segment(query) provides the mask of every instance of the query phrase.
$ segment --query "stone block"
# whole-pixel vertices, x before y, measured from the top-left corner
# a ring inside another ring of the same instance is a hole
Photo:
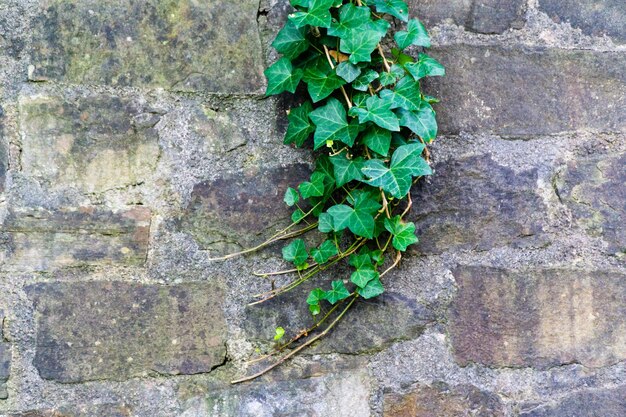
[[[622,417],[626,415],[626,385],[612,389],[602,389],[576,392],[553,404],[535,407],[530,411],[523,411],[519,417],[589,417],[593,416],[604,417]]]
[[[410,248],[411,251],[427,254],[434,254],[457,249],[487,250],[492,248],[509,245],[522,245],[540,240],[543,226],[546,222],[546,207],[536,191],[537,183],[537,168],[532,168],[527,171],[517,172],[500,165],[487,155],[465,157],[435,165],[435,174],[427,183],[421,182],[413,191],[413,207],[409,216],[410,220],[416,222],[417,234],[420,238],[420,243]]]
[[[155,169],[160,153],[157,134],[154,128],[160,116],[157,112],[138,102],[114,95],[105,93],[96,95],[90,95],[76,99],[68,96],[42,94],[21,95],[19,104],[20,128],[22,139],[22,169],[24,173],[53,188],[68,188],[77,189],[85,193],[97,193],[142,184],[147,181]]]
[[[574,222],[591,235],[602,237],[608,244],[608,249],[611,254],[626,254],[626,188],[626,153],[616,155],[600,156],[588,158],[581,158],[570,161],[560,168],[554,179],[556,190],[561,201],[569,207],[573,215]]]
[[[131,409],[124,405],[108,404],[100,404],[102,405],[64,406],[53,409],[47,409],[31,410],[20,413],[9,414],[9,417],[96,417],[133,417],[134,415]]]
[[[146,207],[136,206],[115,212],[91,206],[52,211],[36,209],[11,210],[0,228],[0,237],[5,243],[0,251],[0,259],[8,269],[44,271],[63,267],[105,264],[144,265],[147,255],[150,235],[151,213]]]
[[[25,288],[27,293],[34,303],[37,329],[34,364],[42,378],[65,383],[72,383],[103,379],[120,380],[143,375],[187,375],[209,372],[224,362],[226,353],[226,326],[222,311],[223,293],[220,283],[214,280],[208,283],[197,283],[166,286],[134,284],[119,282],[84,282],[78,283],[58,282],[34,284]]]
[[[583,34],[598,36],[609,35],[616,43],[626,43],[626,9],[623,0],[539,0],[538,5],[539,10],[544,12],[557,23],[568,23],[574,28],[582,30]]]
[[[385,393],[383,399],[384,417],[479,417],[505,417],[504,409],[497,395],[484,392],[471,385],[463,385],[449,388],[442,384],[438,386],[418,385],[405,394]]]
[[[566,269],[532,269],[525,271],[513,271],[486,267],[460,266],[452,272],[460,289],[449,310],[449,329],[455,358],[462,365],[478,363],[490,366],[525,367],[543,368],[572,363],[579,363],[587,367],[600,367],[607,366],[626,360],[626,275],[614,272]]]
[[[515,48],[492,46],[449,45],[436,48],[428,52],[444,64],[448,72],[445,77],[433,77],[424,82],[424,91],[441,99],[441,104],[436,106],[441,133],[456,134],[462,131],[471,132],[490,132],[505,136],[522,137],[582,130],[606,132],[626,132],[626,72],[622,70],[626,65],[626,54],[619,52],[531,48],[519,46]]]
[[[33,44],[30,56],[29,78],[36,81],[45,80],[118,86],[157,87],[168,89],[228,93],[261,93],[264,86],[262,49],[256,20],[259,4],[258,0],[242,0],[235,3],[211,0],[201,2],[191,1],[152,0],[139,2],[124,0],[113,2],[66,0],[42,0],[40,12],[33,24]]]
[[[6,340],[3,333],[5,316],[3,310],[0,310],[0,400],[8,399],[8,392],[5,383],[10,377],[11,365],[11,351],[10,344],[6,342]]]

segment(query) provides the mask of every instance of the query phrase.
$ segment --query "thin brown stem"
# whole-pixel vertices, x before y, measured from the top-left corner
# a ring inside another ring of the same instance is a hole
[[[383,62],[386,72],[390,72],[391,70],[390,66],[386,58],[382,48],[381,44],[378,44],[377,48],[379,53],[383,60]]]
[[[340,88],[346,102],[348,106],[348,108],[352,108],[352,103],[344,87],[342,85]],[[329,64],[334,71],[335,67],[333,63],[328,49],[326,45],[323,45],[324,51]]]
[[[402,257],[402,253],[399,251],[397,251],[397,254],[393,264],[383,272],[380,274],[380,278],[381,278],[393,269],[398,265]]]
[[[410,210],[413,204],[410,192],[407,195],[408,198],[408,202],[407,206],[403,212],[400,217],[403,218]]]
[[[235,384],[252,380],[270,371],[284,362],[329,333],[332,328],[337,324],[353,304],[359,296],[355,294],[352,299],[342,312],[320,333],[307,341],[268,367],[257,373],[250,376],[238,379],[231,382],[231,384]]]

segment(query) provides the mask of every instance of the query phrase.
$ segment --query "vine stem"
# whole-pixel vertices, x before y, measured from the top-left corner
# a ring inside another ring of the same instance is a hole
[[[354,294],[352,299],[344,309],[322,332],[308,340],[304,343],[277,361],[273,364],[257,373],[250,376],[231,381],[231,384],[236,384],[252,380],[267,373],[287,360],[316,341],[328,334],[333,327],[337,324],[357,299],[359,294]]]
[[[329,50],[328,49],[326,45],[323,45],[324,51],[329,64],[334,71],[335,67],[330,56]],[[352,103],[344,87],[342,85],[340,88],[342,92],[348,106],[348,108],[352,108]]]
[[[379,53],[383,60],[383,63],[386,71],[389,72],[391,71],[389,64],[385,56],[380,43],[379,43],[377,47]],[[360,0],[356,0],[358,6],[362,6],[362,1]]]

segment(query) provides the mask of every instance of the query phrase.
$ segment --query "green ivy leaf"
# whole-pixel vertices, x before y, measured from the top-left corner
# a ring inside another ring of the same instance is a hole
[[[314,172],[311,177],[311,182],[304,182],[299,185],[299,189],[303,199],[307,199],[311,197],[320,197],[324,195],[324,173]]]
[[[318,230],[323,233],[327,233],[330,232],[334,230],[334,228],[331,215],[327,213],[321,213],[318,219]]]
[[[417,135],[427,142],[431,142],[437,135],[437,131],[438,129],[434,111],[431,105],[424,101],[422,101],[417,111],[410,111],[403,109],[398,109],[397,114],[400,118],[399,122],[401,126],[406,126]]]
[[[305,27],[297,28],[292,21],[287,21],[284,27],[281,29],[272,43],[275,50],[292,60],[296,58],[301,54],[308,49],[310,44],[306,37],[307,28]]]
[[[284,198],[284,202],[288,205],[287,206],[291,207],[296,204],[299,200],[299,196],[297,191],[289,186],[286,191]]]
[[[371,55],[377,47],[383,36],[377,31],[370,27],[362,27],[357,31],[353,31],[351,36],[341,39],[340,44],[340,51],[350,55],[349,60],[351,63],[356,64],[360,62],[371,62]]]
[[[406,251],[407,247],[419,241],[415,233],[415,225],[411,222],[404,223],[399,215],[390,219],[386,218],[385,221],[385,228],[393,235],[392,244],[394,248],[400,251]]]
[[[341,38],[347,38],[352,35],[352,31],[360,27],[366,22],[370,22],[370,9],[367,7],[358,7],[350,3],[349,3],[342,6],[339,13],[339,21],[333,21],[327,32],[329,36],[335,36]]]
[[[327,97],[340,87],[346,83],[344,80],[332,71],[325,72],[315,68],[310,68],[305,71],[302,79],[307,85],[309,94],[314,102],[315,103]]]
[[[374,5],[376,6],[376,10],[380,13],[386,13],[391,15],[405,22],[408,20],[408,7],[406,3],[402,0],[375,0]]]
[[[381,91],[380,96],[386,101],[391,102],[391,109],[402,108],[409,110],[418,110],[421,102],[421,93],[419,84],[410,77],[406,76],[399,81],[393,90],[388,89]]]
[[[371,280],[379,278],[379,273],[373,269],[367,268],[358,269],[351,274],[350,280],[356,285],[360,288],[364,288]]]
[[[303,220],[306,216],[306,215],[301,209],[297,209],[297,210],[293,212],[291,217],[292,221],[293,222],[297,224],[298,223]]]
[[[345,287],[341,280],[337,280],[331,282],[332,289],[325,293],[325,299],[334,305],[339,301],[348,298],[351,294]]]
[[[355,80],[361,73],[361,69],[355,65],[348,61],[344,61],[336,67],[336,74],[349,83]]]
[[[353,266],[356,269],[371,268],[373,269],[373,267],[369,253],[365,253],[354,254],[349,257],[349,265]]]
[[[275,329],[275,333],[274,340],[277,341],[278,341],[282,339],[285,333],[285,332],[284,328],[280,327],[278,327]]]
[[[375,152],[383,156],[387,156],[390,147],[391,141],[391,136],[392,136],[390,131],[377,126],[371,126],[365,133],[362,138],[362,142],[370,149]]]
[[[384,288],[379,278],[375,278],[367,283],[367,285],[363,288],[358,290],[359,294],[366,299],[370,299],[378,296],[384,293]]]
[[[430,38],[423,24],[417,19],[412,19],[408,22],[407,31],[399,31],[393,36],[397,44],[400,49],[403,50],[409,46],[412,45],[422,46],[427,48],[431,46],[430,42]]]
[[[393,85],[397,80],[396,75],[390,72],[382,72],[379,77],[379,81],[382,86],[386,86]]]
[[[400,129],[398,118],[391,110],[392,103],[388,100],[384,100],[377,96],[370,96],[366,102],[366,109],[362,109],[355,107],[351,108],[352,113],[358,115],[360,123],[362,124],[370,121],[383,128],[392,131],[399,131]]]
[[[268,81],[268,85],[266,91],[266,95],[275,95],[286,91],[294,93],[301,79],[303,74],[302,70],[298,68],[294,69],[289,59],[284,57],[277,61],[271,66],[264,71],[264,73]]]
[[[340,153],[340,154],[330,157],[330,159],[334,167],[334,176],[337,186],[340,187],[353,180],[359,180],[364,179],[361,170],[363,163],[363,158],[348,159],[345,152]]]
[[[353,145],[355,139],[358,134],[358,124],[354,123],[349,124],[344,106],[336,99],[330,98],[325,106],[323,106],[311,112],[310,117],[313,122],[317,127],[314,136],[314,149],[318,149],[329,141],[340,141],[349,146]]]
[[[371,252],[371,257],[374,262],[377,266],[382,266],[384,263],[384,255],[383,251],[378,249]]]
[[[331,240],[326,240],[317,248],[311,249],[311,255],[316,262],[321,265],[327,262],[333,256],[337,255],[338,251],[336,246]]]
[[[302,239],[296,239],[287,246],[283,247],[282,251],[283,259],[287,261],[292,263],[297,266],[303,265],[307,260],[309,256],[304,242]]]
[[[357,193],[353,204],[354,208],[344,204],[332,206],[326,212],[331,215],[334,231],[340,231],[348,228],[354,235],[368,238],[369,239],[373,238],[374,234],[375,223],[373,214],[382,206],[369,193],[365,192]]]
[[[285,144],[295,143],[300,148],[306,140],[315,129],[315,127],[311,122],[308,115],[314,110],[311,102],[307,101],[298,107],[290,110],[288,117],[289,125],[284,140]]]
[[[403,145],[396,149],[392,156],[391,162],[389,167],[382,161],[378,159],[373,159],[365,162],[365,166],[362,169],[363,174],[371,179],[364,181],[368,184],[379,187],[393,196],[397,198],[401,198],[405,197],[409,190],[414,176],[429,175],[433,172],[427,162],[420,156],[424,148],[424,144],[415,144]]]
[[[404,65],[405,69],[411,74],[416,81],[427,76],[445,76],[445,67],[433,58],[420,52],[418,61],[413,63],[408,63]]]
[[[288,16],[289,20],[298,28],[308,25],[325,28],[329,28],[331,24],[331,14],[329,9],[334,5],[335,0],[310,0],[308,7],[308,11],[298,11]]]
[[[311,291],[306,300],[307,304],[312,305],[313,305],[321,303],[319,302],[326,299],[326,295],[325,297],[326,292],[319,288],[316,288]]]
[[[361,91],[367,91],[370,83],[378,78],[379,78],[379,74],[375,71],[370,69],[364,73],[359,76],[352,84],[353,89]]]

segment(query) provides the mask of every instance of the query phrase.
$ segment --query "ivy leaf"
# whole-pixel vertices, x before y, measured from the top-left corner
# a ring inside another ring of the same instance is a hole
[[[351,31],[349,36],[340,39],[340,50],[345,53],[350,54],[349,59],[351,63],[356,64],[360,62],[370,62],[372,53],[376,48],[384,35],[377,26],[371,25],[362,25],[356,30]]]
[[[407,31],[398,31],[394,36],[395,41],[400,49],[403,50],[409,46],[412,45],[422,46],[427,48],[431,46],[430,42],[430,38],[423,24],[417,19],[412,19],[408,22]]]
[[[364,288],[371,280],[379,278],[379,273],[372,268],[361,268],[352,273],[350,280],[356,285],[360,288]]]
[[[327,97],[340,87],[346,83],[343,79],[333,72],[324,72],[317,68],[309,68],[304,72],[303,81],[307,82],[308,91],[314,103],[315,103]]]
[[[273,48],[286,57],[292,60],[298,57],[302,53],[308,49],[310,44],[305,35],[306,35],[307,28],[305,27],[297,28],[292,21],[287,21],[284,27],[281,29],[272,43]]]
[[[354,108],[354,113],[358,114],[359,120],[361,124],[370,121],[383,128],[392,131],[399,131],[400,129],[398,118],[391,110],[392,103],[388,100],[384,100],[377,96],[372,96],[366,100],[366,110]]]
[[[359,294],[366,299],[370,299],[378,296],[384,293],[384,288],[379,278],[375,278],[367,283],[367,285],[363,288],[358,290]]]
[[[297,191],[289,186],[286,191],[284,198],[284,202],[288,205],[287,206],[291,207],[296,204],[299,200],[299,196]]]
[[[303,74],[302,70],[298,68],[294,69],[289,59],[284,57],[277,61],[264,71],[264,73],[268,81],[268,85],[266,91],[266,95],[272,95],[279,94],[285,91],[294,93],[301,79]]]
[[[373,159],[365,162],[362,172],[371,179],[364,181],[368,184],[379,187],[393,196],[397,198],[402,198],[406,196],[412,184],[412,177],[431,174],[432,170],[426,161],[420,156],[424,148],[423,144],[414,143],[398,147],[392,155],[391,162],[389,167],[382,161],[378,159]]]
[[[323,233],[327,233],[332,231],[335,229],[334,228],[331,215],[327,213],[323,213],[319,215],[318,222],[318,230]]]
[[[345,152],[340,153],[340,154],[330,157],[330,159],[334,167],[334,176],[337,186],[340,187],[353,180],[362,180],[363,178],[361,171],[363,164],[363,158],[348,159]]]
[[[417,111],[410,111],[403,109],[398,109],[397,113],[400,118],[399,122],[401,126],[406,126],[425,141],[430,143],[437,135],[437,124],[434,111],[429,103],[422,101]]]
[[[389,130],[376,126],[372,126],[367,130],[362,138],[362,142],[370,149],[375,152],[383,156],[387,156],[390,147],[391,141],[391,133]]]
[[[293,265],[299,266],[304,264],[308,258],[308,253],[304,241],[301,239],[296,239],[287,246],[283,247],[282,251],[283,259],[289,262],[295,263]]]
[[[393,73],[384,71],[380,74],[379,81],[382,86],[388,86],[393,84],[396,83],[397,79],[395,75]]]
[[[351,36],[352,31],[363,25],[364,22],[370,21],[370,9],[367,7],[358,7],[350,3],[349,3],[342,6],[339,13],[339,22],[333,21],[327,32],[328,35],[343,38]]]
[[[396,216],[391,219],[385,218],[385,228],[393,235],[392,244],[394,248],[400,251],[405,251],[409,245],[416,243],[419,241],[415,233],[415,225],[411,222],[406,223],[401,220],[400,216]]]
[[[366,91],[370,83],[376,79],[379,78],[379,74],[375,71],[370,69],[364,73],[359,76],[352,84],[353,89],[361,91]]]
[[[331,24],[331,14],[329,9],[334,5],[335,0],[310,0],[309,4],[309,8],[307,12],[302,11],[296,12],[288,16],[289,19],[298,29],[307,25],[315,26],[325,28],[329,28]]]
[[[380,96],[385,100],[391,102],[391,109],[402,108],[409,110],[418,110],[422,99],[419,84],[408,76],[406,76],[399,81],[393,90],[388,89],[381,91]]]
[[[331,282],[332,289],[325,292],[325,299],[334,305],[339,301],[348,298],[351,294],[345,287],[341,280],[337,280]]]
[[[290,0],[290,4],[295,7],[297,6],[304,7],[309,7],[310,0]]]
[[[274,341],[278,341],[284,337],[285,331],[283,327],[277,327],[275,330],[275,332]]]
[[[347,228],[357,236],[365,237],[369,239],[373,238],[374,234],[375,223],[373,214],[382,206],[367,192],[363,192],[358,194],[353,203],[354,207],[343,204],[332,206],[326,211],[332,216],[333,226],[335,231],[340,231]]]
[[[311,291],[307,298],[306,302],[310,305],[319,304],[319,302],[326,299],[325,294],[326,292],[319,288],[316,288]]]
[[[308,101],[298,107],[290,110],[288,117],[289,124],[284,140],[285,144],[295,143],[300,148],[306,140],[315,129],[315,126],[310,122],[309,115],[313,110],[312,103]]]
[[[297,210],[293,212],[291,218],[293,222],[297,224],[298,223],[303,220],[306,216],[306,215],[302,210],[298,208]]]
[[[347,200],[357,210],[366,212],[372,215],[378,211],[382,206],[379,201],[380,195],[378,191],[374,189],[372,190],[357,189],[352,191]]]
[[[376,9],[379,13],[386,13],[391,15],[405,22],[408,20],[408,7],[406,3],[402,0],[375,0],[374,2]]]
[[[383,254],[382,250],[376,250],[371,252],[371,257],[374,262],[377,266],[382,266],[384,263],[384,252]]]
[[[345,81],[349,83],[355,80],[361,73],[361,69],[355,65],[348,61],[344,61],[339,64],[336,68],[336,74],[345,80]]]
[[[311,250],[311,255],[316,262],[321,265],[327,262],[333,256],[337,255],[338,251],[336,246],[331,240],[326,240],[318,247],[320,248],[315,248]]]
[[[420,52],[418,61],[413,63],[408,63],[404,65],[405,69],[411,74],[416,81],[427,76],[445,76],[445,67],[433,58]]]
[[[357,269],[369,268],[373,268],[373,267],[369,253],[359,253],[358,255],[356,254],[351,255],[349,259],[349,264]]]
[[[327,194],[333,191],[335,187],[334,167],[328,155],[322,155],[317,158],[315,172],[323,173],[324,177],[324,186]]]
[[[324,174],[319,172],[314,172],[311,177],[311,182],[304,182],[299,185],[299,189],[303,199],[307,199],[311,197],[320,197],[324,195]]]
[[[336,98],[330,98],[325,106],[319,108],[310,113],[310,118],[317,127],[314,136],[314,150],[318,149],[329,141],[340,141],[349,146],[353,146],[355,138],[358,134],[358,124],[353,123],[349,124],[344,106]]]

